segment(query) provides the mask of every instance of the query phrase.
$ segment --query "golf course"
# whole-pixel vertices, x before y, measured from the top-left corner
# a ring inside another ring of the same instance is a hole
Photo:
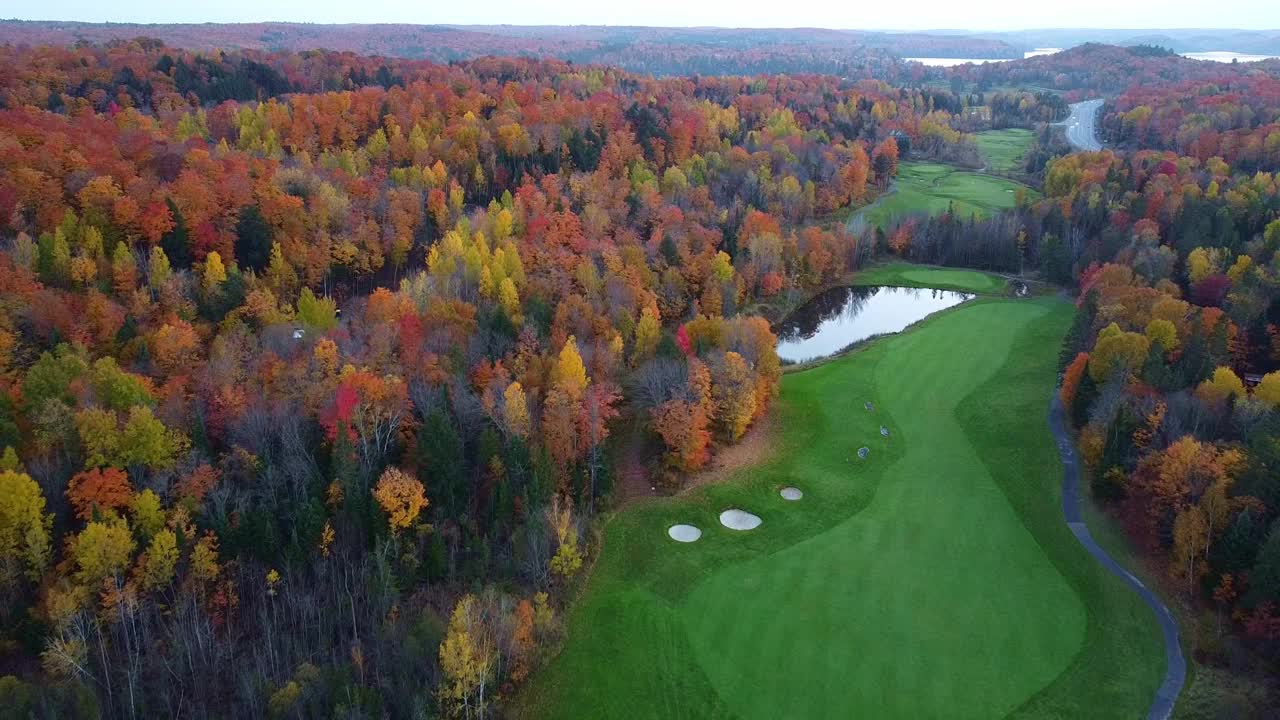
[[[1002,177],[962,169],[955,166],[931,162],[905,161],[900,164],[898,173],[889,192],[852,216],[850,224],[863,223],[889,229],[908,216],[941,214],[951,208],[960,216],[985,216],[996,211],[1015,207],[1019,189],[1029,198],[1039,197],[1034,189]]]
[[[1001,279],[980,273],[897,265],[870,270],[858,281],[874,285],[902,277],[912,285],[966,289],[979,297],[824,364],[785,375],[765,436],[764,460],[673,497],[642,501],[617,511],[604,525],[602,547],[582,592],[568,610],[563,648],[522,692],[513,711],[518,717],[663,718],[981,718],[1138,717],[1144,715],[1163,673],[1163,650],[1156,622],[1142,601],[1082,549],[1063,521],[1060,504],[1063,469],[1046,420],[1056,380],[1056,354],[1073,315],[1070,303],[1058,297],[1005,298]],[[720,521],[728,510],[742,510],[761,520],[755,529],[731,529]],[[693,526],[701,535],[669,533],[676,524]]]
[[[1017,171],[1024,165],[1027,153],[1035,139],[1035,134],[1030,130],[1019,128],[1010,128],[998,130],[991,130],[974,134],[980,152],[986,161],[989,169],[994,172],[1005,173]]]

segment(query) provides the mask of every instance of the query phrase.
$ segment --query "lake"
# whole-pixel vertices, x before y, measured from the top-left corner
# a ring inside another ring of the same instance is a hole
[[[952,67],[964,64],[983,64],[997,62],[1007,62],[1013,58],[943,58],[921,57],[909,57],[903,59],[912,62],[918,62],[927,66],[942,67]],[[1062,48],[1037,48],[1033,50],[1024,52],[1024,59],[1044,55],[1060,52]]]
[[[936,312],[952,307],[973,298],[974,294],[943,290],[884,286],[876,287],[861,286],[835,288],[819,294],[784,320],[777,328],[779,358],[786,363],[800,363],[833,355],[856,343],[878,335],[896,333]]]
[[[1275,55],[1246,54],[1229,51],[1211,51],[1205,52],[1182,53],[1183,57],[1199,60],[1204,60],[1228,63],[1233,61],[1244,62],[1253,62],[1280,57]],[[927,66],[940,67],[952,67],[968,63],[979,64],[1010,61],[1008,58],[942,58],[908,57],[903,60],[922,63]],[[1024,53],[1024,58],[1028,58],[1060,52],[1061,48],[1038,48]]]
[[[1272,59],[1280,56],[1270,55],[1243,54],[1230,51],[1211,51],[1209,52],[1183,53],[1182,56],[1187,58],[1199,60],[1206,60],[1218,62],[1229,62],[1235,61],[1244,62],[1254,62],[1268,59]]]

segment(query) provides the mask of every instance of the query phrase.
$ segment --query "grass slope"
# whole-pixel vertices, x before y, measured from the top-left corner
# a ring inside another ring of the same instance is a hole
[[[1015,207],[1017,190],[1023,189],[1030,199],[1038,196],[1035,190],[1005,178],[960,169],[954,166],[936,163],[909,161],[900,164],[892,191],[854,215],[850,221],[852,228],[863,222],[888,229],[901,219],[914,214],[940,214],[952,206],[959,215],[985,216],[995,211]]]
[[[981,300],[935,317],[914,329],[822,366],[783,377],[775,458],[728,481],[626,510],[607,523],[604,550],[583,596],[570,611],[564,651],[530,684],[515,711],[530,717],[795,718],[850,717],[1133,717],[1143,714],[1163,670],[1157,628],[1144,606],[1077,546],[1058,513],[1061,467],[1045,422],[1057,348],[1071,317],[1071,306],[1054,297],[1031,300]],[[716,515],[727,507],[742,507],[764,518],[761,529],[741,534],[720,527]],[[701,541],[685,546],[667,540],[665,529],[675,522],[691,522],[705,530]],[[794,484],[805,491],[804,500],[792,504],[777,497],[778,487]],[[873,449],[867,461],[855,457],[862,444]],[[865,399],[876,403],[874,414],[862,409]]]
[[[1020,171],[1024,167],[1026,155],[1035,140],[1035,134],[1030,130],[1018,128],[985,131],[976,134],[975,138],[980,152],[986,161],[989,169],[994,172],[1005,173]]]

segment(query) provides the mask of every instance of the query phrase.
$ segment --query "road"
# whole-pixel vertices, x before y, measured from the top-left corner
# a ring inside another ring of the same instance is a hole
[[[1075,149],[1083,151],[1098,151],[1102,149],[1102,145],[1097,139],[1095,123],[1098,112],[1104,102],[1101,98],[1070,104],[1071,115],[1064,122],[1058,124],[1064,127],[1068,141]]]
[[[1155,615],[1163,636],[1166,654],[1166,673],[1148,711],[1148,720],[1168,720],[1185,682],[1186,666],[1181,650],[1177,623],[1168,609],[1152,590],[1109,555],[1092,537],[1080,510],[1081,466],[1074,445],[1067,431],[1066,415],[1056,390],[1052,402],[1049,420],[1051,432],[1059,448],[1064,468],[1062,488],[1062,509],[1067,525],[1080,543],[1096,560],[1114,574],[1139,595]]]

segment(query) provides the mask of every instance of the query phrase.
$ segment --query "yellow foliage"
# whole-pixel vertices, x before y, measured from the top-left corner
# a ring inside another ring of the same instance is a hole
[[[1166,353],[1176,350],[1179,344],[1176,326],[1168,320],[1156,318],[1150,321],[1146,326],[1145,335],[1152,343],[1159,343]]]
[[[216,535],[211,531],[207,531],[205,535],[198,541],[192,551],[190,563],[192,577],[199,582],[208,583],[216,579],[220,571],[218,543]]]
[[[578,350],[575,336],[570,336],[561,351],[555,367],[554,381],[557,388],[561,390],[574,401],[580,400],[589,382],[584,365]]]
[[[1224,402],[1228,398],[1242,399],[1246,394],[1244,384],[1234,371],[1227,367],[1218,367],[1214,372],[1212,378],[1204,381],[1196,389],[1197,395],[1207,402],[1216,403]]]
[[[1264,375],[1260,383],[1254,388],[1253,395],[1255,398],[1272,408],[1280,407],[1280,371],[1276,371]]]
[[[446,678],[437,691],[451,715],[482,715],[484,710],[486,686],[495,664],[497,651],[479,608],[477,598],[469,593],[459,600],[451,616],[447,634],[439,649],[440,664]]]
[[[528,436],[531,428],[530,416],[527,404],[526,396],[519,381],[510,383],[503,394],[504,403],[503,408],[503,415],[507,431],[515,436],[523,438]]]
[[[1112,323],[1100,333],[1093,350],[1090,354],[1088,368],[1090,376],[1094,381],[1100,383],[1106,381],[1118,367],[1126,367],[1130,369],[1140,368],[1145,361],[1149,348],[1150,340],[1144,335],[1120,330],[1116,323]]]
[[[77,567],[75,578],[83,585],[92,587],[99,585],[104,579],[120,574],[128,565],[135,546],[133,537],[126,523],[122,519],[114,522],[90,522],[86,527],[72,542],[72,555]]]
[[[141,561],[139,572],[139,582],[144,590],[153,590],[167,585],[172,581],[179,556],[176,535],[172,530],[162,529],[154,535]]]
[[[214,251],[208,254],[205,259],[203,275],[203,286],[206,291],[216,290],[227,278],[226,269],[218,252]]]
[[[575,574],[582,564],[583,559],[578,547],[578,538],[572,515],[572,503],[568,500],[562,500],[560,495],[556,495],[547,510],[547,517],[556,534],[559,545],[556,553],[551,560],[550,567],[553,572],[567,578]]]
[[[657,310],[649,305],[642,310],[640,319],[635,328],[634,356],[637,362],[652,356],[655,351],[660,340],[661,328]]]
[[[400,530],[411,527],[421,512],[429,504],[422,484],[415,478],[394,467],[390,467],[381,474],[373,493],[375,498],[388,517],[389,526],[393,535],[397,534]]]
[[[38,484],[26,474],[10,470],[0,472],[0,584],[10,588],[21,576],[31,580],[38,580],[48,563],[50,555],[50,533],[53,516],[45,513],[45,499]]]

